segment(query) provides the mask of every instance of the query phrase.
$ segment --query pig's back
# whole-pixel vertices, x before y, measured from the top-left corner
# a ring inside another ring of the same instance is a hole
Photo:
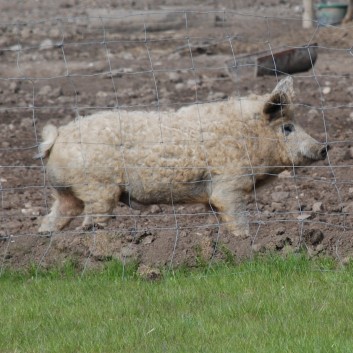
[[[94,180],[100,183],[116,183],[124,185],[139,185],[139,189],[147,189],[158,183],[165,185],[172,183],[187,183],[208,178],[213,174],[223,174],[223,168],[230,163],[234,163],[239,146],[231,133],[232,129],[236,130],[234,124],[229,123],[228,110],[213,105],[199,107],[195,106],[183,108],[176,112],[132,112],[124,111],[102,112],[84,118],[78,119],[59,129],[59,135],[52,149],[47,166],[51,183],[64,184],[80,183]]]

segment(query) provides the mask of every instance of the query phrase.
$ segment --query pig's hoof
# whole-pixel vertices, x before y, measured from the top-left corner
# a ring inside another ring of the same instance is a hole
[[[48,237],[48,238],[52,236],[53,232],[52,230],[43,230],[39,229],[38,231],[38,235],[46,237]]]
[[[52,229],[51,227],[41,225],[39,229],[38,230],[38,234],[43,235],[45,235],[50,236],[55,230],[56,232],[56,229]]]
[[[91,224],[86,224],[76,228],[76,230],[87,231],[92,231],[102,229],[104,229],[106,225],[106,223],[95,223]]]

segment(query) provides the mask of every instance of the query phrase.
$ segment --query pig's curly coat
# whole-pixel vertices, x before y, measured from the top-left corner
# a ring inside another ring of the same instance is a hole
[[[292,104],[293,89],[291,77],[279,82],[272,94],[261,96],[252,96],[219,102],[192,105],[175,111],[145,112],[130,112],[121,110],[102,112],[76,120],[58,129],[52,125],[46,126],[43,131],[44,142],[39,146],[39,157],[48,157],[47,170],[48,179],[54,190],[55,201],[50,213],[43,220],[39,232],[49,232],[62,229],[72,218],[84,212],[83,229],[95,226],[104,227],[111,213],[122,195],[145,204],[162,203],[199,202],[210,205],[220,217],[219,222],[226,225],[235,235],[248,234],[248,227],[244,211],[244,197],[251,193],[257,181],[292,164],[304,164],[309,159],[317,159],[322,146],[296,125],[296,138],[291,142],[285,135],[282,128],[288,121],[294,124]],[[298,146],[298,139],[306,140]]]

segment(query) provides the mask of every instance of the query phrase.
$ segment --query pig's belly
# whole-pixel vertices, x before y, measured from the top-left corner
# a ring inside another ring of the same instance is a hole
[[[186,174],[185,170],[177,169],[168,169],[150,168],[131,172],[127,171],[128,178],[125,182],[122,188],[132,199],[140,203],[146,204],[157,203],[168,203],[199,202],[206,203],[209,199],[209,192],[211,181],[206,170],[192,169],[188,169]]]

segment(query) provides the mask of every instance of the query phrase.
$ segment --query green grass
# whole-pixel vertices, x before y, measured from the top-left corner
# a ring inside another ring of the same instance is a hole
[[[353,352],[353,266],[338,270],[335,263],[329,260],[308,261],[304,256],[292,256],[285,259],[270,257],[236,266],[222,265],[209,270],[201,269],[190,271],[182,270],[167,274],[160,282],[147,282],[138,278],[134,273],[134,269],[127,271],[123,280],[121,265],[112,262],[101,272],[89,272],[82,276],[77,275],[72,266],[36,274],[33,270],[24,274],[5,272],[0,279],[0,352],[134,352],[178,352],[182,353],[193,352],[257,352],[281,353],[288,352]]]

